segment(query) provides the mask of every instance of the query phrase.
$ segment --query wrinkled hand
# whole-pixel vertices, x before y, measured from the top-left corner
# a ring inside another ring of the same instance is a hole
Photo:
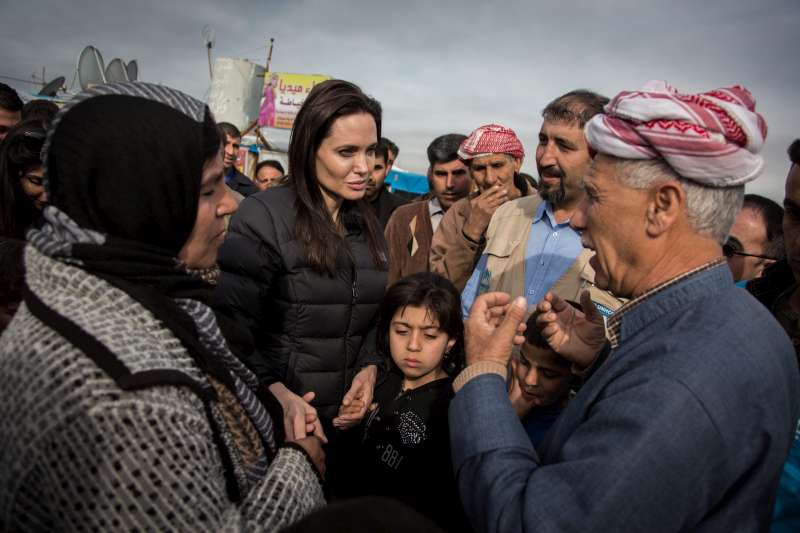
[[[478,196],[471,200],[471,210],[463,229],[464,234],[474,241],[480,242],[488,226],[492,216],[497,209],[509,199],[508,191],[506,187],[497,184],[484,191]]]
[[[287,441],[296,441],[312,434],[316,436],[323,442],[328,442],[315,408],[310,405],[315,395],[313,391],[305,394],[301,397],[291,392],[281,383],[271,384],[270,389],[281,404],[284,415],[284,427]]]
[[[537,305],[538,316],[536,322],[548,344],[559,354],[571,361],[580,368],[586,368],[591,365],[606,341],[603,317],[592,302],[588,291],[584,291],[581,295],[581,306],[583,311],[578,310],[558,296],[549,291]]]
[[[322,448],[323,441],[316,436],[310,436],[294,441],[304,449],[311,459],[313,464],[319,473],[321,477],[325,477],[326,470],[325,459],[325,454]]]
[[[509,303],[511,299],[508,294],[499,292],[491,292],[480,295],[474,302],[465,325],[465,343],[466,361],[468,365],[484,360],[490,360],[506,365],[510,357],[514,345],[521,345],[524,341],[525,325],[523,321],[528,303],[523,296],[516,298],[513,303]]]
[[[374,365],[369,365],[357,373],[353,380],[351,387],[344,397],[337,417],[333,419],[333,425],[338,428],[345,429],[352,427],[360,423],[366,413],[368,408],[372,403],[374,388],[377,376],[377,367]]]
[[[522,392],[519,381],[516,377],[516,373],[518,362],[513,359],[511,360],[512,368],[511,388],[509,392],[509,399],[511,402],[512,406],[520,419],[525,418],[534,406],[534,403],[530,400],[526,399]]]

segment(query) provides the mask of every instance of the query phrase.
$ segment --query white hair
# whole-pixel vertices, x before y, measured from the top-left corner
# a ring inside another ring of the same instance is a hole
[[[722,244],[726,241],[736,217],[742,206],[744,194],[744,185],[716,188],[703,185],[679,176],[664,160],[635,160],[615,158],[616,168],[616,179],[629,188],[647,189],[660,182],[667,181],[677,181],[685,192],[687,216],[690,226],[699,234],[709,237]]]

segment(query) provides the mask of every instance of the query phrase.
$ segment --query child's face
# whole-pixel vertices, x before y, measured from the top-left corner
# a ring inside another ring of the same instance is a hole
[[[522,397],[534,406],[548,406],[565,400],[569,393],[571,377],[570,364],[551,350],[537,347],[526,342],[521,346],[519,359],[512,360],[515,377],[522,392]]]
[[[444,355],[455,343],[455,339],[450,339],[448,335],[440,330],[438,321],[430,315],[427,308],[415,306],[406,306],[398,310],[393,317],[390,327],[389,341],[392,359],[406,378],[406,385],[410,388],[415,388],[430,382],[444,375],[441,366]]]

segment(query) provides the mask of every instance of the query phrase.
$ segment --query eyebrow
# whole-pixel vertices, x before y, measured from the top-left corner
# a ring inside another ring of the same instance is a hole
[[[205,187],[210,186],[217,183],[224,178],[224,171],[220,171],[219,173],[215,173],[211,175],[207,178],[201,182],[201,188]]]
[[[459,168],[454,170],[449,171],[441,169],[434,170],[433,174],[440,174],[445,175],[449,173],[455,174],[462,173],[466,173],[466,169],[463,168]]]
[[[577,148],[577,145],[571,141],[568,140],[562,137],[556,136],[555,138],[556,142],[558,142],[567,146],[571,148]]]
[[[400,325],[405,326],[410,328],[414,327],[414,326],[406,322],[400,320],[392,321],[392,325]],[[420,329],[426,330],[430,329],[439,330],[440,328],[439,326],[435,325],[426,325],[428,326],[422,326]]]

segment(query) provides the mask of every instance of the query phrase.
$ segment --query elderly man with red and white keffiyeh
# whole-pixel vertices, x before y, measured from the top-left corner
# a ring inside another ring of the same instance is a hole
[[[512,129],[496,124],[488,124],[475,129],[461,144],[458,151],[459,158],[467,165],[477,191],[454,203],[444,216],[432,239],[430,262],[431,269],[452,281],[459,291],[463,289],[483,248],[485,231],[494,212],[507,201],[533,193],[534,189],[521,178],[519,173],[525,154],[521,141]]]
[[[457,392],[449,410],[453,459],[465,509],[476,531],[761,531],[769,528],[777,482],[793,436],[800,406],[800,377],[792,343],[765,307],[736,286],[720,250],[743,199],[744,184],[757,177],[764,165],[759,153],[767,128],[749,92],[739,85],[698,94],[683,94],[663,82],[649,82],[641,90],[620,92],[585,128],[586,138],[596,154],[584,181],[586,196],[570,220],[585,246],[597,252],[591,261],[597,286],[629,301],[605,321],[591,304],[580,311],[549,293],[537,306],[537,324],[552,347],[582,371],[587,380],[536,450],[532,447],[508,399],[505,369],[527,307],[524,299],[490,292],[477,298],[466,326],[467,366],[453,383]]]

